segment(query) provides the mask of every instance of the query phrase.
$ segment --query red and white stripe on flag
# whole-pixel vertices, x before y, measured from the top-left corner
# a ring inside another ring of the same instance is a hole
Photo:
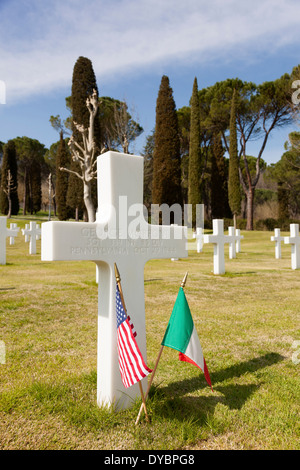
[[[127,388],[136,383],[152,372],[145,363],[134,337],[131,326],[127,318],[120,325],[117,332],[119,362],[119,366],[123,384]]]
[[[148,368],[143,359],[142,355],[135,339],[136,333],[132,322],[129,316],[128,317],[123,306],[118,286],[116,284],[116,308],[117,330],[117,344],[119,360],[119,367],[123,384],[127,388],[148,375],[152,370]]]

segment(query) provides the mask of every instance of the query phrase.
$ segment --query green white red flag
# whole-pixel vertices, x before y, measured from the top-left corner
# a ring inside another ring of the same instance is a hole
[[[206,380],[212,390],[211,381],[198,336],[184,291],[182,287],[180,287],[178,294],[163,340],[161,344],[163,345],[179,351],[179,360],[191,363],[199,368],[203,371]]]

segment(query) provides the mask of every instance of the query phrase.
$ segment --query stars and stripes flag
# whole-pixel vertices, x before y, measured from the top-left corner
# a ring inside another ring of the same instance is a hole
[[[136,335],[132,322],[125,312],[122,302],[118,285],[116,283],[116,306],[117,328],[117,342],[119,361],[119,367],[123,384],[127,388],[138,382],[152,372],[152,370],[148,368],[144,361],[141,353],[135,339]]]

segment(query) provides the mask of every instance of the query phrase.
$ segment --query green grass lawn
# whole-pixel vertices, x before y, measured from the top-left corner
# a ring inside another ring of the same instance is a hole
[[[116,413],[98,407],[96,403],[97,321],[97,285],[95,281],[95,265],[90,262],[40,262],[40,241],[37,242],[37,255],[29,255],[29,248],[20,233],[14,246],[7,245],[7,266],[0,266],[0,343],[5,345],[5,362],[0,364],[0,449],[164,449],[300,449],[300,365],[295,341],[299,341],[300,270],[291,270],[291,247],[282,244],[282,259],[275,260],[275,245],[270,240],[271,232],[243,232],[242,250],[233,261],[228,259],[228,247],[225,255],[226,275],[213,276],[213,246],[205,244],[203,252],[190,251],[187,259],[149,261],[144,268],[147,340],[147,364],[153,368],[183,275],[189,273],[185,290],[210,374],[214,392],[207,386],[203,373],[193,366],[179,361],[175,350],[164,348],[147,404],[152,424],[147,424],[144,418],[135,426],[140,401],[135,402],[131,409]],[[17,219],[19,226],[24,227],[28,220]]]

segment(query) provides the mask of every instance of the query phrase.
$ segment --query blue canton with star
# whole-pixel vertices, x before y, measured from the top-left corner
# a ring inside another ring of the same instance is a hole
[[[119,291],[118,286],[116,286],[116,310],[117,324],[117,328],[126,320],[127,316],[124,310],[121,299]]]

